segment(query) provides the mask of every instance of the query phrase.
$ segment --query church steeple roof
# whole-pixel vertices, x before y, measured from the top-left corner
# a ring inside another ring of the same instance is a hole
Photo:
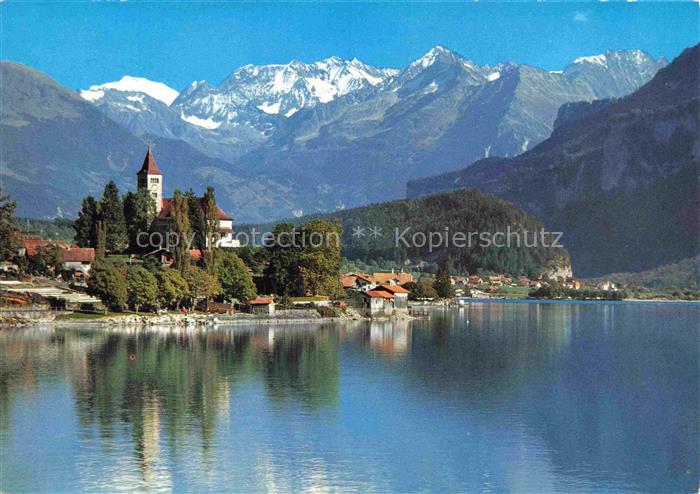
[[[143,164],[140,170],[137,175],[143,174],[158,175],[162,175],[162,173],[157,166],[156,161],[149,145]]]

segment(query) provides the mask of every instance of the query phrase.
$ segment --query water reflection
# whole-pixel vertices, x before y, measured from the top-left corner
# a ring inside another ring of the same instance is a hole
[[[692,491],[698,475],[698,307],[650,307],[603,305],[472,304],[458,309],[433,311],[429,320],[323,325],[222,328],[206,333],[191,330],[105,331],[35,329],[0,333],[0,475],[3,491],[224,489],[249,490],[373,490],[664,491]]]

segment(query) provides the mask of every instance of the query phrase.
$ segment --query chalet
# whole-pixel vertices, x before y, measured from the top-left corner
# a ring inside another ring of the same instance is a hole
[[[394,311],[407,312],[408,308],[408,296],[410,292],[406,289],[398,285],[384,284],[386,285],[380,285],[375,288],[374,291],[384,291],[393,295],[394,297],[392,302]]]
[[[392,268],[392,272],[383,272],[373,273],[369,276],[373,282],[379,284],[383,284],[402,285],[406,283],[413,282],[413,277],[411,273],[401,271],[396,273]]]
[[[170,230],[173,219],[173,214],[174,198],[163,198],[163,175],[158,167],[150,147],[150,145],[141,168],[137,173],[137,186],[138,190],[148,190],[155,201],[156,207],[156,217],[154,221],[154,229],[165,232]],[[233,236],[233,219],[217,207],[216,215],[218,222],[218,238],[216,242],[216,247],[237,247],[241,244]]]
[[[26,257],[30,258],[36,256],[40,251],[49,247],[54,246],[60,249],[65,249],[71,247],[67,242],[60,240],[43,240],[33,234],[24,234],[22,240],[22,244],[18,253],[20,257]]]
[[[597,283],[596,287],[598,290],[607,291],[616,291],[617,289],[616,285],[608,280],[604,280],[598,283]]]
[[[569,278],[562,284],[565,288],[578,290],[581,289],[581,283],[580,281],[573,278]]]
[[[361,314],[371,317],[391,317],[394,313],[394,309],[393,302],[396,295],[384,290],[369,290],[357,292],[354,296],[354,305]]]
[[[258,297],[248,302],[249,307],[251,312],[255,314],[266,315],[274,315],[275,311],[275,305],[274,301],[272,297]]]
[[[67,271],[74,271],[85,275],[89,274],[91,268],[95,261],[95,252],[94,248],[70,247],[66,249],[61,249],[60,254],[63,269]]]
[[[519,286],[524,287],[528,287],[530,283],[530,281],[528,277],[526,276],[519,276],[517,282]]]
[[[493,286],[499,286],[503,285],[502,277],[499,275],[489,275],[488,280],[489,284]]]
[[[367,274],[355,273],[347,273],[341,276],[341,283],[344,289],[362,291],[374,290],[381,285],[387,285],[400,286],[413,281],[413,277],[410,273],[398,272],[393,272]]]

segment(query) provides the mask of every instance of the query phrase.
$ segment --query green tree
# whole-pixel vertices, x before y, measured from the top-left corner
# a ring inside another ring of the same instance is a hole
[[[11,259],[15,257],[21,244],[20,233],[16,225],[14,215],[16,207],[16,203],[10,200],[8,196],[3,196],[0,192],[0,261]]]
[[[188,207],[188,214],[191,230],[194,237],[193,248],[204,251],[205,247],[204,238],[205,240],[205,231],[204,214],[202,208],[201,198],[197,197],[191,188],[185,195],[187,199]]]
[[[122,310],[128,299],[128,289],[125,270],[106,263],[99,263],[93,270],[88,280],[88,285],[90,292],[101,299],[106,306],[113,309]]]
[[[342,261],[340,240],[342,232],[340,223],[321,220],[312,220],[301,227],[302,243],[302,253],[299,260],[299,275],[306,295],[324,295],[335,298],[343,297],[343,292],[339,277]]]
[[[191,230],[188,211],[189,207],[187,198],[181,191],[176,189],[174,193],[173,214],[173,230],[176,235],[178,240],[174,253],[174,267],[184,274],[190,265],[191,260],[188,243],[191,236]]]
[[[128,290],[128,302],[138,312],[143,305],[155,305],[158,297],[158,284],[155,276],[143,267],[133,267],[127,270],[126,278]]]
[[[218,217],[218,208],[213,187],[208,186],[201,202],[204,222],[204,241],[203,260],[205,269],[212,275],[216,269],[216,257],[217,253],[216,244],[219,232],[218,229],[219,222]]]
[[[104,222],[98,219],[96,227],[96,236],[95,257],[97,261],[104,259],[106,255],[106,244],[107,240],[106,233],[106,228]]]
[[[110,181],[105,187],[99,206],[100,216],[104,224],[106,235],[106,250],[109,252],[122,252],[128,245],[128,240],[126,224],[124,217],[123,202],[119,194],[119,190],[114,182]]]
[[[452,298],[454,295],[454,289],[450,281],[450,276],[448,271],[446,267],[441,267],[438,271],[435,278],[434,285],[435,290],[439,298]]]
[[[36,254],[30,259],[29,266],[29,270],[34,274],[52,276],[59,272],[62,266],[61,250],[56,245],[51,244],[39,247]]]
[[[275,226],[270,236],[266,241],[266,248],[268,261],[264,273],[264,283],[266,291],[280,295],[300,296],[304,294],[299,273],[299,265],[301,254],[301,243],[298,239],[300,233],[290,223],[282,223]]]
[[[156,272],[155,275],[158,285],[158,300],[162,307],[179,308],[181,302],[184,297],[188,295],[189,291],[189,285],[178,270],[167,267],[163,267]]]
[[[81,208],[75,221],[73,227],[75,234],[74,238],[77,245],[81,247],[90,247],[95,248],[97,245],[97,230],[99,217],[98,206],[97,202],[93,196],[88,196],[83,199]]]
[[[147,189],[140,189],[136,193],[128,192],[124,198],[124,215],[126,224],[130,250],[133,251],[144,250],[137,244],[138,236],[141,232],[148,232],[156,214],[156,205],[153,198]]]
[[[222,289],[222,295],[228,300],[236,299],[241,300],[249,300],[256,297],[256,288],[251,275],[243,261],[233,252],[228,251],[217,254],[216,274]]]
[[[195,306],[198,300],[206,299],[207,309],[208,310],[210,298],[217,295],[221,292],[221,287],[216,278],[197,266],[189,266],[182,275],[187,283],[189,290],[188,296],[192,299],[192,305]]]
[[[408,296],[415,300],[426,299],[435,299],[439,297],[434,287],[434,283],[432,279],[428,277],[424,276],[419,278],[417,282],[411,285],[405,287],[412,293]]]

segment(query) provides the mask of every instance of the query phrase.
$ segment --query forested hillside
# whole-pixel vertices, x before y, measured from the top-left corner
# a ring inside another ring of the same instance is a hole
[[[337,220],[342,224],[343,257],[361,262],[391,260],[402,266],[408,260],[413,265],[425,261],[448,265],[451,272],[475,273],[479,271],[491,271],[516,275],[523,274],[533,277],[567,271],[569,267],[569,257],[565,248],[549,247],[526,247],[524,240],[519,247],[512,241],[510,247],[487,246],[472,234],[472,246],[464,245],[461,235],[465,235],[467,243],[471,232],[491,234],[510,231],[520,235],[532,245],[534,232],[541,231],[543,227],[537,220],[509,202],[486,195],[474,190],[462,190],[418,199],[393,201],[328,214],[291,220],[297,225],[313,218]],[[239,230],[250,232],[254,227],[259,231],[271,231],[273,224],[241,226]],[[430,235],[434,236],[431,247]]]

